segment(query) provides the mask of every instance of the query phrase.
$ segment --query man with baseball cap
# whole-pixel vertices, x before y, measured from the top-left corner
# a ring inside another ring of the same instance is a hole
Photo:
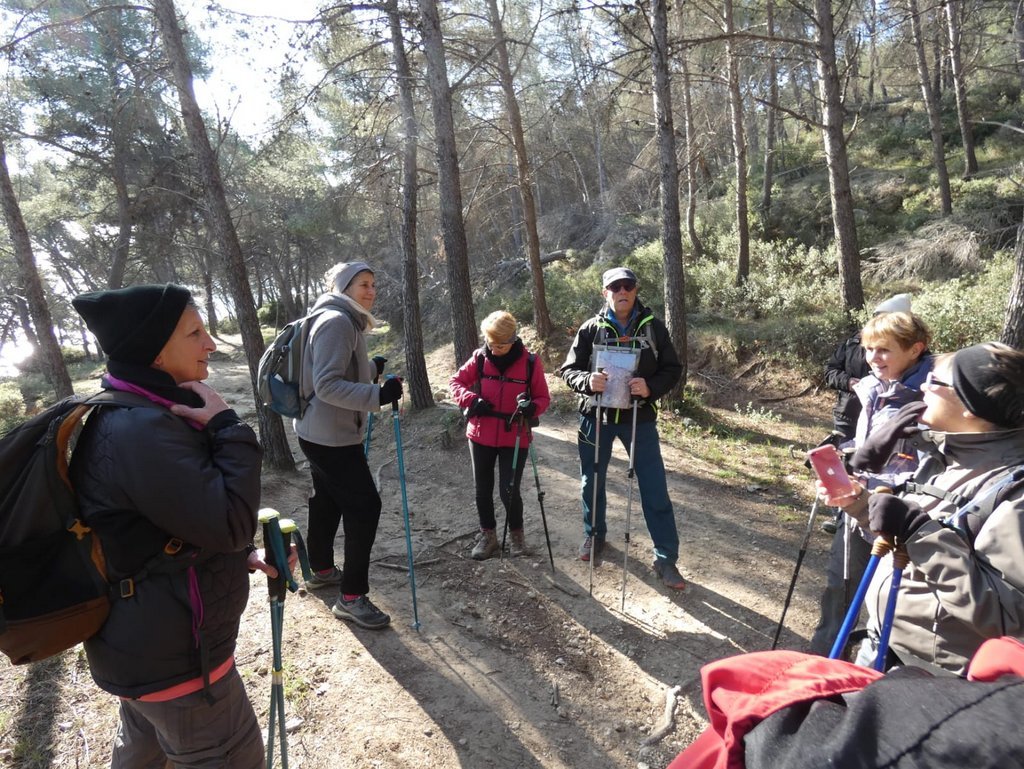
[[[640,492],[642,510],[654,547],[654,570],[664,585],[675,590],[685,589],[685,583],[677,568],[679,540],[672,502],[669,497],[656,422],[657,416],[656,400],[671,390],[682,374],[682,367],[666,327],[638,298],[637,275],[627,267],[615,267],[604,272],[602,282],[605,305],[598,314],[583,323],[559,372],[566,384],[580,395],[578,445],[582,486],[582,507],[585,538],[579,549],[580,560],[587,561],[600,556],[607,535],[605,480],[614,440],[617,436],[629,453],[634,419],[632,408],[602,408],[600,397],[609,385],[608,373],[594,368],[594,344],[639,351],[638,363],[627,383],[630,398],[637,401],[633,462]],[[599,445],[595,446],[598,416],[601,420]],[[596,509],[591,509],[596,497]]]

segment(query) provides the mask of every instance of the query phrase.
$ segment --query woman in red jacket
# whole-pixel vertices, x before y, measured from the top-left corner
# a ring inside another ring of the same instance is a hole
[[[495,461],[498,466],[499,495],[506,512],[506,518],[511,535],[511,551],[512,556],[528,554],[523,531],[523,507],[519,487],[531,438],[530,423],[548,408],[550,397],[540,359],[528,352],[518,336],[516,319],[509,312],[497,311],[487,316],[480,326],[486,344],[472,355],[449,381],[452,396],[467,418],[467,429],[474,479],[476,503],[481,531],[471,553],[474,560],[486,560],[499,551],[493,499]]]

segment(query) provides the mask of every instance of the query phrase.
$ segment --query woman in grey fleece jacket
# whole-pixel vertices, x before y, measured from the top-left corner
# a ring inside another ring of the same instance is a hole
[[[313,491],[309,501],[307,541],[311,566],[316,573],[307,586],[313,589],[338,585],[340,593],[332,611],[338,617],[370,629],[384,629],[391,619],[367,598],[369,563],[382,505],[362,447],[368,412],[398,401],[402,395],[402,381],[393,377],[380,386],[373,381],[379,372],[368,358],[364,333],[376,324],[371,312],[376,294],[373,270],[364,262],[338,263],[326,274],[329,291],[317,300],[312,312],[320,312],[312,326],[303,362],[302,390],[314,393],[303,417],[292,422],[302,451],[310,463]],[[334,541],[340,523],[345,530],[343,569],[334,566]]]

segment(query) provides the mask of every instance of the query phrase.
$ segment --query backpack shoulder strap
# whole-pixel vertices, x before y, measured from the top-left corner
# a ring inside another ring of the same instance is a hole
[[[982,488],[977,490],[973,496],[944,521],[944,524],[965,534],[972,548],[976,536],[987,519],[1002,502],[1024,489],[1024,466],[1015,466],[1005,470]]]

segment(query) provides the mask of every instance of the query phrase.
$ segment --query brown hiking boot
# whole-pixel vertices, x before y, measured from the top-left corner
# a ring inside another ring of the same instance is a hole
[[[471,553],[472,559],[480,561],[488,559],[498,553],[500,546],[497,539],[495,530],[491,529],[482,529],[475,543]]]
[[[531,551],[526,543],[523,529],[514,529],[509,531],[511,536],[510,555],[513,557],[521,557],[530,555]]]
[[[686,584],[679,572],[675,564],[659,559],[653,562],[653,568],[655,572],[665,586],[671,589],[681,591],[686,588]]]
[[[588,535],[581,544],[578,552],[580,561],[590,562],[594,538]],[[599,560],[604,549],[606,541],[602,538],[596,538],[597,559]]]

